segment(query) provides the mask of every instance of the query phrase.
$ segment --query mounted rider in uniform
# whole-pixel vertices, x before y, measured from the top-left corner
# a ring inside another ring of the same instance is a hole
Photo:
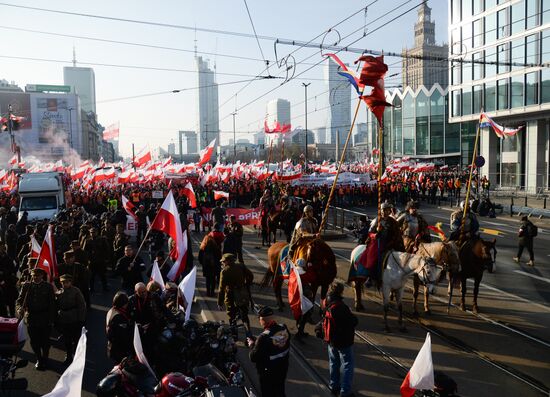
[[[393,205],[387,202],[381,204],[382,215],[380,224],[378,224],[378,218],[374,219],[371,224],[370,231],[372,233],[376,233],[376,238],[380,240],[380,254],[383,255],[387,251],[391,250],[404,251],[403,243],[399,226],[396,220],[392,215]]]
[[[466,214],[466,218],[464,224],[464,239],[467,240],[477,239],[479,236],[479,223],[475,214],[470,211],[470,206],[468,206]],[[450,240],[456,240],[460,239],[461,235],[461,228],[464,209],[465,201],[460,202],[460,208],[451,214],[450,219],[450,232],[451,230]]]
[[[295,251],[299,243],[300,239],[310,237],[314,237],[318,232],[318,226],[317,221],[314,217],[313,208],[311,205],[305,205],[302,218],[297,222],[293,232],[290,244],[289,253],[289,258],[292,258]]]
[[[398,217],[397,222],[400,228],[403,239],[404,246],[406,252],[412,253],[417,245],[418,242],[424,242],[429,243],[431,240],[428,225],[423,216],[418,213],[418,203],[412,200],[407,203],[406,211]]]

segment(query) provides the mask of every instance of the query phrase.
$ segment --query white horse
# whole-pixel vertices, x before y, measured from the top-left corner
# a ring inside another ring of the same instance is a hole
[[[387,256],[387,262],[382,275],[382,284],[385,329],[389,332],[390,329],[388,325],[387,318],[389,307],[390,294],[394,291],[399,312],[399,322],[400,330],[405,331],[406,328],[403,322],[402,295],[409,275],[414,274],[418,275],[420,281],[432,289],[439,276],[442,269],[437,266],[433,258],[391,250]]]

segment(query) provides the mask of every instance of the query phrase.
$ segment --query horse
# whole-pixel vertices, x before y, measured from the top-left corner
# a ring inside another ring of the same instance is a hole
[[[294,263],[298,263],[301,259],[306,266],[306,272],[302,277],[302,281],[309,282],[312,288],[314,300],[318,288],[321,287],[321,298],[324,299],[327,294],[329,285],[334,281],[337,272],[336,263],[336,258],[332,250],[325,241],[319,238],[305,238],[298,242],[295,252],[292,259]],[[288,278],[290,270],[290,265],[285,261],[281,261],[289,247],[287,243],[283,242],[279,242],[272,245],[268,250],[268,262],[269,266],[261,283],[262,288],[273,282],[273,286],[279,310],[282,311],[284,307],[281,290],[284,278]]]
[[[261,220],[262,242],[262,246],[267,243],[267,246],[270,246],[272,241],[270,236],[273,236],[273,243],[276,243],[276,235],[277,229],[281,229],[281,220],[282,212],[273,208],[269,211],[264,211],[262,214]]]
[[[450,274],[455,274],[459,272],[460,268],[460,261],[458,247],[452,242],[444,242],[422,243],[419,244],[415,253],[424,257],[432,257],[438,266],[442,266]],[[413,301],[414,315],[418,317],[417,305],[417,301],[419,289],[421,283],[419,278],[415,273],[413,280]],[[424,310],[427,315],[431,313],[429,306],[429,294],[428,287],[424,285]],[[443,275],[444,272],[440,273]]]
[[[394,291],[399,312],[399,318],[398,320],[401,331],[407,331],[403,321],[402,298],[404,288],[406,284],[408,276],[413,273],[417,275],[424,284],[432,287],[438,279],[442,268],[437,266],[433,258],[419,255],[395,251],[389,251],[386,257],[386,265],[382,274],[382,287],[383,297],[384,319],[385,328],[386,332],[390,332],[387,320],[387,316],[389,308],[390,293]]]
[[[449,287],[448,291],[449,297],[449,306],[452,299],[453,285],[455,280],[460,280],[461,286],[461,295],[460,310],[466,311],[465,299],[467,288],[467,278],[474,278],[474,287],[472,312],[477,314],[479,311],[477,300],[480,285],[485,268],[492,274],[494,267],[494,263],[496,259],[496,238],[488,242],[478,237],[478,239],[466,241],[459,249],[459,256],[461,264],[461,268],[459,272],[449,275]],[[494,258],[491,254],[492,250],[494,253]]]

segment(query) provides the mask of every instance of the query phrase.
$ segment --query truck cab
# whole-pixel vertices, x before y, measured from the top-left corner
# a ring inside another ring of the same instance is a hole
[[[19,185],[20,204],[19,211],[19,219],[25,211],[28,213],[28,220],[31,221],[47,219],[50,220],[54,218],[65,204],[64,184],[62,174],[57,172],[48,172],[44,173],[32,173],[22,174],[20,178]]]

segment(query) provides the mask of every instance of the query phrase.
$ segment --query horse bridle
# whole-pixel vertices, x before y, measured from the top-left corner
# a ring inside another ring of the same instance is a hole
[[[444,266],[440,266],[436,264],[433,258],[429,257],[424,257],[424,263],[421,268],[419,272],[416,273],[419,275],[419,279],[424,280],[423,283],[425,285],[434,285],[436,284],[436,280],[432,281],[430,281],[425,267],[430,266],[428,263],[430,260],[434,262],[434,267],[444,269]],[[419,273],[423,274],[422,275],[421,277]]]

